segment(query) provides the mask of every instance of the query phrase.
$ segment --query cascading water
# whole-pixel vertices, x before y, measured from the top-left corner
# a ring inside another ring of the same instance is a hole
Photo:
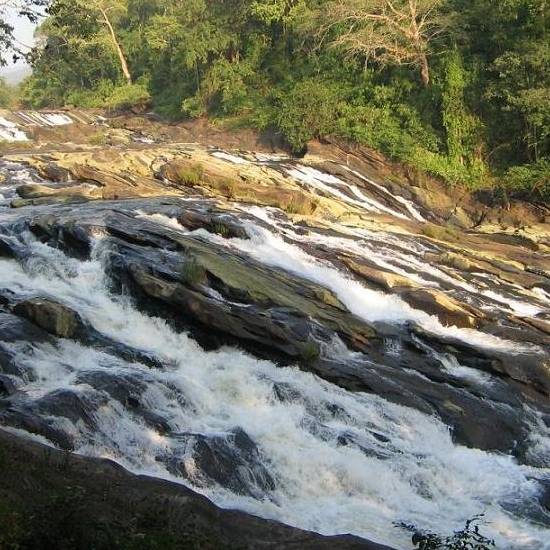
[[[20,215],[22,221],[29,215],[1,209],[2,233],[20,245],[18,259],[0,257],[0,289],[8,290],[18,301],[37,297],[49,299],[75,310],[89,326],[112,343],[112,347],[57,338],[29,341],[22,337],[4,338],[3,350],[19,370],[8,375],[17,389],[10,407],[39,416],[53,434],[61,434],[76,453],[110,458],[133,470],[189,484],[223,507],[232,507],[326,534],[350,532],[398,547],[406,547],[410,537],[392,524],[402,520],[438,532],[450,532],[476,513],[485,513],[485,532],[496,538],[499,549],[549,549],[548,520],[537,501],[541,479],[550,475],[549,468],[521,465],[510,456],[467,448],[453,443],[448,427],[435,417],[370,394],[350,392],[294,367],[282,367],[229,346],[207,353],[189,335],[174,328],[163,319],[143,313],[129,297],[113,292],[108,271],[115,242],[98,227],[90,260],[78,260],[38,240],[27,229],[9,233]],[[251,239],[223,239],[200,229],[190,237],[212,241],[326,286],[359,318],[397,323],[412,319],[435,333],[446,333],[482,347],[518,351],[518,345],[472,330],[451,329],[393,297],[368,289],[327,263],[318,260],[282,238],[283,228],[271,223],[269,231],[250,221],[246,227]],[[189,234],[186,229],[154,208],[159,205],[152,200],[147,211],[136,208],[133,215],[166,230]],[[532,423],[531,440],[539,455],[550,454],[549,429],[544,423]],[[361,365],[360,359],[339,341],[323,352],[337,354],[341,362]],[[533,312],[548,302],[546,294],[534,296]],[[487,373],[474,383],[489,386],[495,381]],[[342,245],[316,235],[317,243],[330,247]],[[204,457],[219,452],[215,470]],[[117,353],[117,345],[136,352],[134,357]],[[468,368],[448,361],[446,368],[454,371]],[[270,221],[269,212],[256,210],[253,214]],[[21,167],[7,166],[12,175]],[[148,365],[144,357],[154,360],[154,366]],[[27,176],[19,171],[17,181]]]

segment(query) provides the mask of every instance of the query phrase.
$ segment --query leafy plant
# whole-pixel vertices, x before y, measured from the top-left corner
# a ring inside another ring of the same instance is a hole
[[[536,162],[531,164],[511,167],[507,172],[504,179],[505,189],[510,191],[515,194],[532,200],[540,200],[550,202],[550,158],[543,158]]]
[[[406,530],[412,532],[412,542],[416,550],[489,550],[496,547],[494,540],[486,537],[480,531],[480,527],[481,519],[485,514],[479,514],[466,521],[464,528],[454,532],[452,535],[446,536],[433,533],[429,531],[419,530],[416,526],[402,522],[395,523],[396,526]]]
[[[312,137],[330,133],[335,129],[335,112],[338,101],[339,90],[335,85],[324,83],[314,79],[307,79],[297,83],[289,92],[282,96],[276,122],[277,126],[288,142],[295,151],[300,151]]]
[[[127,84],[115,88],[105,102],[105,106],[110,109],[136,108],[141,109],[145,108],[151,99],[149,92],[142,84]]]
[[[300,351],[300,355],[301,359],[307,363],[316,361],[320,357],[321,351],[319,344],[314,340],[308,339],[303,345]]]

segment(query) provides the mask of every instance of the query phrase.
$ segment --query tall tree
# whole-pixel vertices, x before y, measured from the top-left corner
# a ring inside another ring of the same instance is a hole
[[[105,31],[112,48],[117,57],[122,75],[128,84],[132,84],[132,77],[128,64],[115,28],[116,23],[120,18],[124,16],[127,10],[127,4],[125,0],[53,0],[52,4],[48,12],[55,20],[58,27],[64,26],[67,30],[67,34],[77,35],[79,30],[78,19],[78,13],[82,14],[81,19],[84,21],[93,14],[100,27]]]
[[[332,44],[350,53],[363,55],[366,61],[373,60],[384,65],[407,65],[419,68],[423,84],[427,86],[430,82],[430,69],[428,59],[430,55],[432,40],[441,33],[445,26],[440,10],[444,0],[335,0],[327,3],[319,12],[321,25],[320,30],[321,36],[335,31],[336,35],[332,40]]]
[[[110,12],[117,10],[125,9],[121,2],[115,2],[112,0],[93,0],[89,3],[99,12],[101,22],[105,25],[108,30],[113,46],[119,60],[122,72],[127,83],[132,84],[132,77],[124,54],[110,18]]]

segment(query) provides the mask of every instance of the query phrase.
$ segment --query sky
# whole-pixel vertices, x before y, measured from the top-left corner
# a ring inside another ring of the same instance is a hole
[[[7,20],[14,28],[14,35],[23,50],[28,49],[33,43],[33,33],[36,25],[29,22],[27,18],[19,16],[16,11],[8,9],[7,12]],[[6,67],[2,67],[1,72],[3,73],[12,71],[15,69],[26,66],[23,61],[19,61],[16,65],[9,63]],[[27,48],[22,47],[27,45]]]

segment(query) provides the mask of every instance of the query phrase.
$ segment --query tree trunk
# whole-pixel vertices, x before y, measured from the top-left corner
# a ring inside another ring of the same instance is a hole
[[[430,75],[428,62],[426,54],[423,53],[421,56],[421,75],[422,81],[425,87],[429,86],[430,80]]]
[[[124,55],[118,41],[112,25],[109,19],[105,10],[98,6],[98,8],[102,15],[104,21],[110,33],[114,48],[117,53],[123,74],[127,84],[132,84],[132,78]]]

